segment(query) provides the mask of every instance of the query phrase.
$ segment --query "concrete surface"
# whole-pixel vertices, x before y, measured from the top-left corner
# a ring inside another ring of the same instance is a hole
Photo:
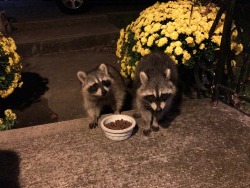
[[[65,188],[88,187],[147,187],[154,188],[158,187],[185,188],[190,187],[215,188],[250,188],[250,118],[219,102],[218,108],[212,108],[209,104],[210,100],[184,100],[180,115],[171,121],[169,127],[153,133],[148,137],[143,136],[142,131],[144,126],[141,119],[136,119],[138,128],[129,139],[122,141],[113,141],[106,138],[100,127],[93,129],[88,128],[89,119],[85,118],[45,125],[0,132],[0,187],[42,188],[55,187]],[[130,116],[134,111],[124,112]]]

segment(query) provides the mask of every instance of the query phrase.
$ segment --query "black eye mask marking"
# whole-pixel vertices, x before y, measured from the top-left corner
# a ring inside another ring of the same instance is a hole
[[[109,80],[103,80],[102,83],[105,87],[110,87],[111,83],[111,81]]]
[[[172,95],[170,94],[162,94],[160,97],[160,101],[165,101]]]
[[[98,88],[99,87],[97,83],[94,84],[88,88],[88,90],[90,93],[94,93],[97,92]]]
[[[159,97],[155,97],[154,95],[150,95],[142,97],[145,98],[143,99],[149,102],[154,102],[165,101],[172,95],[170,94],[161,94],[161,96]]]
[[[143,99],[149,102],[152,102],[156,100],[156,97],[153,95],[150,95],[142,97],[145,98]]]

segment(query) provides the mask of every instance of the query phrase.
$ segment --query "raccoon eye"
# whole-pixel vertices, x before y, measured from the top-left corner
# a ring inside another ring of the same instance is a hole
[[[149,96],[145,96],[144,98],[146,101],[150,101],[150,102],[155,100],[155,96],[153,95],[147,95]]]
[[[96,82],[95,84],[94,84],[88,88],[88,91],[91,93],[93,93],[97,91],[99,86],[98,85]]]
[[[103,80],[102,83],[104,86],[109,87],[111,85],[111,81],[109,80]]]

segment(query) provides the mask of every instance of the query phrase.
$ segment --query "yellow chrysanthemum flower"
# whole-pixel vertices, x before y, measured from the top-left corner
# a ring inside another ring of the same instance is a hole
[[[180,47],[176,47],[174,51],[176,55],[181,55],[183,53],[183,49]]]
[[[170,38],[173,40],[177,40],[179,35],[179,34],[175,31],[171,33]]]
[[[159,23],[155,23],[152,28],[152,33],[154,33],[160,30],[161,26],[161,24]]]
[[[126,64],[125,63],[121,63],[121,67],[122,69],[126,69]]]
[[[150,47],[152,46],[155,39],[152,35],[150,36],[149,37],[147,42],[147,46]]]
[[[146,37],[142,37],[141,40],[141,42],[143,45],[147,43],[147,38]]]
[[[191,56],[185,49],[183,52],[183,58],[186,62],[187,61],[191,58]]]
[[[190,37],[190,36],[185,39],[185,40],[187,43],[188,44],[192,44],[194,41],[193,37]]]
[[[171,54],[172,54],[173,50],[173,47],[172,46],[168,46],[165,50],[164,53]]]
[[[205,44],[203,43],[201,43],[199,47],[199,49],[203,50],[205,48]]]
[[[133,71],[131,74],[131,78],[134,79],[135,77],[135,73]]]
[[[164,38],[160,38],[158,44],[157,45],[158,47],[162,47],[163,45],[167,44],[168,40],[166,37],[162,37]]]

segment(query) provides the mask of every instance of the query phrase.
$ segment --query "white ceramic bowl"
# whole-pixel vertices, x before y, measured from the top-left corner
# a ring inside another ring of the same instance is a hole
[[[103,130],[107,138],[118,141],[127,139],[128,138],[132,135],[133,130],[136,124],[136,123],[135,119],[127,115],[120,114],[118,115],[111,115],[102,119],[100,123],[101,127]],[[111,122],[115,122],[116,120],[120,120],[122,119],[131,122],[132,125],[129,127],[125,129],[119,130],[110,129],[105,126],[107,124]]]

